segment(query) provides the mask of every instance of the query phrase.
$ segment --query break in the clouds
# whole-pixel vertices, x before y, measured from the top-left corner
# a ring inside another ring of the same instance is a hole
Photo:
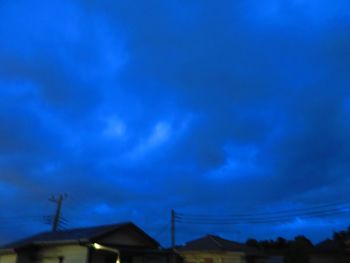
[[[283,208],[297,208],[334,201],[348,201],[350,145],[350,80],[348,72],[350,67],[349,5],[346,1],[278,0],[248,1],[79,1],[2,1],[0,5],[0,205],[9,218],[16,217],[9,224],[4,214],[0,238],[2,242],[44,229],[39,217],[52,213],[53,208],[46,200],[52,194],[67,193],[63,211],[71,226],[133,220],[152,234],[158,233],[168,222],[170,208],[195,213],[233,214],[248,210],[253,213]],[[282,235],[289,237],[304,232],[316,241],[347,225],[346,218],[339,216],[331,219],[319,218],[301,221],[297,218],[287,224],[220,227],[197,227],[179,226],[179,243],[209,231],[242,240],[248,237],[271,238]],[[169,235],[162,232],[158,238],[167,245]],[[17,228],[18,236],[9,236],[11,226]]]

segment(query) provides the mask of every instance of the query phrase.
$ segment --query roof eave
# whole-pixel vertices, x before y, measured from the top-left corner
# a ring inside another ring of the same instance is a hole
[[[86,245],[84,244],[89,243],[89,239],[80,239],[76,240],[62,240],[44,241],[38,241],[31,243],[34,245],[66,245],[73,244]]]
[[[1,255],[8,254],[15,254],[16,253],[14,249],[10,248],[0,248],[0,253]]]

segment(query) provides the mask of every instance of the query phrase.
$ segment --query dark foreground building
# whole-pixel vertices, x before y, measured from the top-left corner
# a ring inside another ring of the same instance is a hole
[[[187,242],[184,246],[178,247],[177,249],[179,253],[183,258],[185,263],[260,263],[264,262],[265,257],[257,250],[249,247],[243,244],[233,241],[225,239],[215,235],[207,235],[198,239]]]
[[[267,249],[250,247],[246,245],[219,237],[214,235],[208,235],[201,238],[190,241],[183,246],[177,248],[179,254],[183,257],[184,263],[350,263],[350,251],[345,247],[336,246],[333,242],[323,242],[316,246],[312,246],[312,245],[304,247],[293,246],[282,249]]]
[[[134,224],[130,222],[117,224],[84,228],[78,228],[69,230],[53,232],[46,232],[26,238],[4,246],[0,250],[0,263],[179,263],[180,257],[170,251],[161,250],[159,243]]]

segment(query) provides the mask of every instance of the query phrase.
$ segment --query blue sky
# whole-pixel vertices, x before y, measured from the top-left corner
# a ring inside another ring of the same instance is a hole
[[[52,194],[67,193],[69,197],[64,201],[63,214],[71,227],[109,223],[132,220],[168,246],[170,238],[168,228],[171,208],[190,213],[223,215],[247,212],[254,213],[306,207],[332,202],[348,202],[350,155],[350,59],[349,46],[350,6],[348,1],[314,0],[208,1],[125,1],[91,0],[15,1],[3,0],[0,4],[0,197],[1,216],[0,243],[48,229],[39,217],[54,213],[54,205],[47,201]],[[317,241],[331,235],[333,231],[345,228],[349,225],[348,215],[328,218],[295,219],[283,224],[215,226],[178,225],[178,243],[204,234],[212,233],[243,241],[249,237],[264,239],[282,236],[289,238],[302,233]]]

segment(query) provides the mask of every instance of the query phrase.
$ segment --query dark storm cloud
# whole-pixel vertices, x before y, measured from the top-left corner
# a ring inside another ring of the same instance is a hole
[[[69,196],[64,211],[74,225],[115,222],[121,220],[134,220],[155,235],[167,221],[170,208],[191,212],[229,214],[245,211],[266,211],[267,207],[301,207],[323,202],[346,200],[349,164],[349,86],[348,19],[349,6],[345,1],[329,2],[265,0],[258,3],[251,1],[222,1],[218,4],[211,1],[134,1],[132,5],[125,1],[51,1],[47,3],[36,1],[2,2],[0,10],[0,124],[0,185],[3,207],[13,216],[20,209],[23,215],[52,213],[44,201],[53,193],[67,192]],[[268,239],[270,233],[292,235],[299,231],[307,231],[317,240],[333,230],[328,221],[321,219],[318,229],[308,228],[313,221],[279,226],[229,228],[234,238],[244,239],[250,235]],[[203,232],[202,228],[194,229],[183,226],[183,233],[179,233],[181,242]],[[22,233],[35,232],[41,225],[23,225]],[[346,222],[339,218],[336,227],[344,227]],[[229,232],[219,227],[210,230],[222,233]]]

